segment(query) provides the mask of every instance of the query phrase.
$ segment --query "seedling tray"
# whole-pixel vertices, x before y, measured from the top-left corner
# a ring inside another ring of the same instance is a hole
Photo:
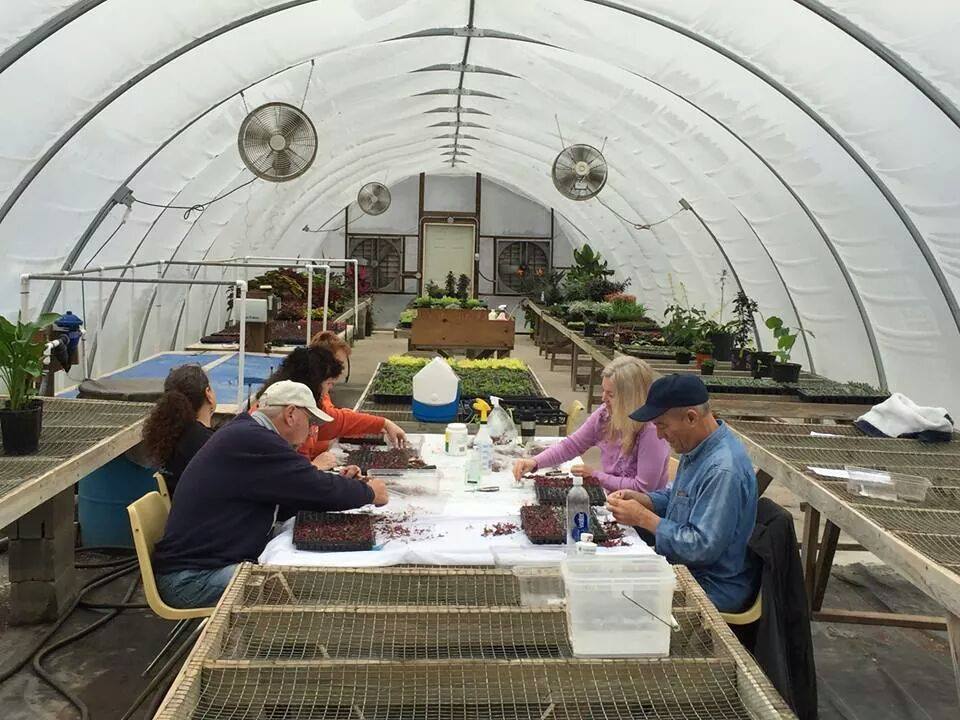
[[[572,478],[567,475],[552,476],[548,475],[536,475],[534,484],[537,500],[540,505],[565,506],[568,491],[572,486]],[[606,495],[598,480],[594,478],[584,478],[584,487],[587,491],[590,504],[597,506],[606,504]]]
[[[539,545],[554,545],[566,543],[566,513],[565,508],[541,505],[521,507],[521,527],[532,543]],[[592,509],[589,520],[590,531],[594,536],[594,542],[601,543],[607,541],[608,535]]]
[[[419,456],[419,452],[413,448],[400,448],[378,449],[372,446],[365,446],[348,452],[347,465],[358,465],[364,474],[369,470],[411,470],[424,469],[426,465]]]
[[[354,437],[342,437],[337,441],[342,445],[373,446],[386,447],[387,443],[382,435],[366,435],[368,436]]]
[[[293,539],[295,547],[299,550],[322,552],[368,551],[374,547],[374,532],[373,517],[366,514],[351,514],[331,512],[301,511],[297,515],[294,528]]]
[[[797,391],[798,396],[801,401],[813,403],[839,403],[854,404],[875,405],[886,401],[890,395],[884,395],[830,394],[829,390],[823,393],[817,392],[810,388],[799,387]]]

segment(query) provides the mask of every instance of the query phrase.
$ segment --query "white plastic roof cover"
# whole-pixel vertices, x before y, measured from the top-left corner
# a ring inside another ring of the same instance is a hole
[[[722,269],[770,314],[777,313],[811,332],[800,358],[826,376],[886,384],[926,403],[960,407],[960,386],[952,376],[960,345],[960,191],[960,17],[955,0],[386,0],[81,0],[4,0],[0,21],[0,206],[0,312],[16,312],[19,274],[130,261],[314,252],[292,228],[342,210],[365,181],[394,183],[418,172],[480,173],[558,210],[570,237],[582,233],[608,257],[650,307],[661,311],[682,281],[692,301],[717,308]],[[250,179],[236,151],[236,132],[246,108],[274,99],[299,104],[304,102],[321,135],[317,162],[303,178],[281,186],[258,181],[186,220],[178,213],[136,203],[128,219],[112,200],[126,184],[138,199],[183,205],[205,201]],[[650,230],[635,229],[596,200],[573,204],[555,192],[548,171],[560,144],[557,119],[565,141],[603,145],[611,176],[599,199],[622,216],[645,223],[671,215],[685,197],[704,221],[688,212]],[[124,339],[127,312],[140,324],[149,304],[182,305],[183,291],[140,287],[109,318]],[[442,153],[450,137],[473,148],[454,165]],[[177,318],[166,312],[146,333],[171,333]],[[31,304],[38,311],[51,288],[37,286]]]

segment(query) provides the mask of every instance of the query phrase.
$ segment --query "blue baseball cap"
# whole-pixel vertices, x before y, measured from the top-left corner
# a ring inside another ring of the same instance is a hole
[[[657,379],[650,387],[645,404],[633,412],[629,417],[633,420],[639,422],[647,422],[653,420],[672,408],[696,406],[707,402],[709,398],[707,388],[699,377],[694,374],[671,374]]]

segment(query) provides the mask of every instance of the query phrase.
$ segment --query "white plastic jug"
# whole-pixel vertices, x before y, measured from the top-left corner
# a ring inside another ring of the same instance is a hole
[[[413,402],[412,409],[415,419],[426,422],[450,422],[456,418],[459,402],[459,379],[447,362],[440,358],[434,358],[413,377]]]

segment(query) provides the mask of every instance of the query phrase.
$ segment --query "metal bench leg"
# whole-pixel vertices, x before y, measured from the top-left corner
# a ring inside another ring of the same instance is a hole
[[[172,633],[167,637],[169,638],[163,647],[141,674],[141,677],[146,677],[159,662],[166,653],[176,642],[179,637],[188,626],[192,623],[193,619],[179,620]]]

